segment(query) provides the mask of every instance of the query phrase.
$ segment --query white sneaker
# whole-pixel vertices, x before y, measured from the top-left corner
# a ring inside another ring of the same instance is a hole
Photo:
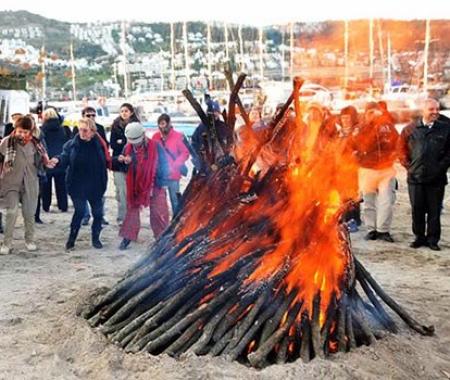
[[[37,247],[35,243],[31,242],[30,243],[26,243],[26,247],[29,252],[37,251]]]
[[[3,255],[7,255],[9,254],[11,250],[8,246],[4,245],[2,245],[0,249],[0,254]]]

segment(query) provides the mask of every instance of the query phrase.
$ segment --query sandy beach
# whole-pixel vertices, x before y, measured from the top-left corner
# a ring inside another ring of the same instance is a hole
[[[367,242],[363,240],[364,230],[352,235],[354,252],[381,285],[404,307],[415,317],[425,324],[434,324],[437,334],[432,337],[423,337],[412,331],[396,317],[400,330],[397,335],[389,335],[372,346],[359,348],[351,353],[334,355],[328,360],[316,359],[307,365],[299,361],[284,365],[274,365],[260,371],[210,356],[199,357],[186,355],[177,360],[165,355],[156,357],[143,354],[129,354],[109,343],[103,335],[89,327],[85,320],[77,317],[76,310],[98,287],[111,287],[146,250],[153,240],[146,211],[139,242],[126,251],[118,251],[118,228],[115,223],[116,205],[111,185],[107,195],[107,218],[111,223],[102,231],[103,250],[96,250],[91,247],[89,227],[82,227],[75,251],[68,253],[64,251],[72,209],[67,213],[60,213],[54,205],[51,211],[42,215],[45,224],[37,226],[38,252],[28,253],[23,242],[22,222],[20,216],[16,228],[13,254],[0,257],[0,379],[149,379],[153,380],[194,379],[450,379],[450,196],[447,195],[443,217],[442,251],[435,252],[423,247],[415,251],[407,246],[412,239],[410,210],[404,174],[399,172],[400,187],[397,197],[392,233],[397,243]]]

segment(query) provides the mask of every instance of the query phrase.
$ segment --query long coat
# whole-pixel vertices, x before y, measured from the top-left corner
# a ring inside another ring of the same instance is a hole
[[[63,168],[67,168],[66,175],[66,184],[69,195],[75,198],[96,199],[102,197],[106,190],[107,184],[107,169],[110,164],[109,154],[105,148],[106,144],[99,135],[95,135],[89,143],[88,147],[84,145],[86,142],[80,139],[79,134],[64,145],[63,151],[59,157],[59,166]],[[79,170],[79,163],[89,161],[89,170],[85,171]]]
[[[41,131],[45,139],[46,144],[49,157],[50,158],[57,156],[62,152],[64,144],[71,139],[71,133],[69,129],[63,126],[58,118],[54,118],[45,121],[41,127]],[[51,174],[63,173],[63,170],[59,167],[55,167],[57,168],[47,170]]]
[[[14,206],[8,194],[15,192],[21,193],[23,197],[27,197],[33,202],[38,199],[39,187],[38,173],[41,159],[33,143],[29,141],[26,145],[16,144],[16,154],[13,167],[7,172],[3,172],[0,181],[0,208],[10,208]],[[8,142],[13,136],[10,135],[2,140],[0,144],[0,157],[3,159],[6,153]]]

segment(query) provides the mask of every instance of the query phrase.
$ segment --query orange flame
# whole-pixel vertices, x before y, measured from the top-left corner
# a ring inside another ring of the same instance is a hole
[[[243,282],[247,285],[270,279],[283,268],[288,268],[282,283],[287,292],[296,289],[296,297],[291,304],[302,303],[302,310],[307,310],[311,317],[314,296],[320,293],[320,327],[325,323],[326,311],[333,296],[339,298],[351,254],[343,248],[342,236],[338,226],[345,201],[357,198],[356,164],[345,148],[347,142],[339,139],[324,138],[320,124],[297,125],[291,121],[286,124],[281,138],[269,144],[264,145],[253,162],[250,177],[263,174],[271,167],[286,167],[282,175],[276,179],[279,183],[278,193],[260,192],[255,200],[229,210],[226,218],[221,219],[221,224],[214,226],[209,233],[210,240],[217,242],[200,261],[215,264],[209,275],[210,279],[222,273],[233,266],[237,261],[261,248],[267,249]],[[190,211],[189,221],[181,221],[177,237],[179,241],[190,234],[207,225],[214,216],[226,209],[227,191],[212,188],[209,192],[200,192]],[[239,233],[242,229],[249,228],[262,218],[271,222],[276,233],[265,235]],[[246,180],[232,178],[225,186],[248,189],[248,176]],[[284,197],[286,203],[273,202],[273,197]],[[241,160],[248,159],[246,151],[240,149]],[[224,233],[236,233],[237,238],[223,237]],[[286,323],[288,312],[280,323]],[[254,136],[251,135],[250,143],[255,144]],[[249,347],[250,352],[256,342],[252,342]],[[252,148],[251,153],[255,154],[256,150]]]
[[[256,341],[254,340],[252,340],[249,345],[248,348],[247,352],[248,354],[252,352],[254,349],[256,345]]]

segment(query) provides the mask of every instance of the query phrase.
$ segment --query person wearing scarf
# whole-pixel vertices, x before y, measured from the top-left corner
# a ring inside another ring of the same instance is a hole
[[[168,166],[164,151],[158,142],[148,139],[145,135],[144,127],[140,123],[134,122],[127,125],[125,133],[128,142],[124,149],[123,155],[121,155],[117,158],[119,162],[129,165],[126,178],[127,210],[125,218],[120,230],[119,234],[123,239],[119,247],[122,250],[126,249],[132,240],[136,242],[140,228],[140,209],[146,207],[150,207],[150,223],[153,233],[157,239],[168,225],[169,215],[166,192],[161,183],[163,179],[167,176]]]
[[[79,132],[75,137],[67,142],[64,146],[61,155],[54,157],[51,161],[55,166],[57,165],[66,170],[66,185],[74,207],[74,213],[71,221],[69,238],[66,243],[66,250],[69,251],[73,249],[86,209],[88,202],[91,208],[93,217],[93,221],[91,229],[92,235],[92,246],[97,249],[103,248],[100,238],[103,216],[103,204],[102,200],[107,187],[107,169],[111,167],[111,160],[106,143],[97,132],[95,122],[90,118],[84,118],[78,121]]]
[[[125,135],[125,129],[128,124],[132,122],[139,122],[133,106],[128,103],[123,103],[120,108],[120,115],[114,121],[111,128],[110,143],[113,159],[113,166],[112,166],[116,196],[118,204],[117,223],[121,225],[125,217],[127,207],[126,202],[127,195],[126,194],[126,179],[127,165],[117,159],[123,152],[123,150],[127,143],[127,139]]]
[[[37,247],[34,241],[34,219],[39,193],[39,184],[38,173],[50,164],[47,153],[39,139],[33,136],[34,120],[29,116],[24,116],[16,119],[14,131],[0,143],[0,209],[6,210],[3,246],[0,249],[0,254],[9,254],[12,247],[13,233],[20,203],[22,207],[22,213],[24,221],[25,239],[27,251],[36,251]]]

